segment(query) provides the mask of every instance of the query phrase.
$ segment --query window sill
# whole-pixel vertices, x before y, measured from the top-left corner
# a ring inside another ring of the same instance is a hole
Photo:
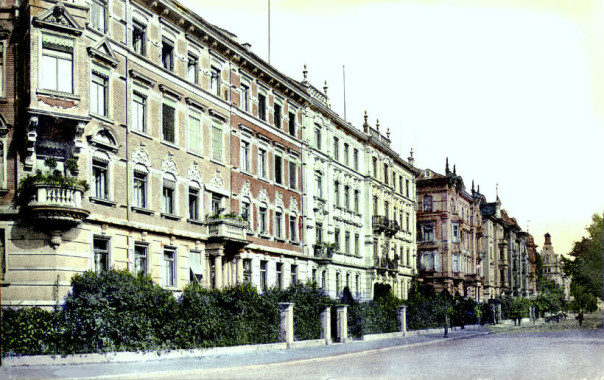
[[[224,167],[225,165],[225,163],[219,160],[212,158],[210,158],[210,161],[213,163]]]
[[[269,240],[271,240],[271,236],[269,235],[267,234],[269,233],[263,232],[265,233],[260,233],[258,236],[261,238]]]
[[[290,240],[289,243],[292,245],[299,246],[300,244],[300,242],[298,241],[294,241]]]
[[[202,154],[202,153],[195,152],[188,149],[187,148],[187,153],[192,155],[203,159],[205,157]]]
[[[178,220],[182,219],[180,217],[173,214],[167,213],[160,213],[160,216],[165,219],[178,221]]]
[[[100,204],[101,205],[111,207],[116,207],[117,203],[117,202],[106,199],[95,197],[90,196],[89,199],[90,203]]]
[[[162,144],[178,150],[179,149],[180,149],[174,142],[170,142],[165,140],[162,140],[161,143]]]
[[[203,226],[205,223],[203,221],[195,219],[187,219],[187,222],[193,224]]]
[[[279,183],[275,182],[274,185],[283,189],[288,189],[281,183]]]
[[[154,215],[155,212],[151,210],[148,209],[135,206],[130,206],[131,211],[147,215]]]
[[[68,93],[60,91],[44,89],[37,89],[35,94],[62,98],[65,99],[81,101],[81,97],[72,93]]]
[[[287,242],[287,240],[283,238],[277,237],[276,236],[274,240],[277,242],[279,242],[283,243]]]
[[[135,134],[146,138],[151,140],[153,139],[152,136],[145,132],[130,128],[129,131]]]

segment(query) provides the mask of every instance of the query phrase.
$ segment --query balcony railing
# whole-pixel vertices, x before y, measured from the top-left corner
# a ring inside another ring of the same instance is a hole
[[[33,198],[27,205],[30,213],[34,220],[41,221],[57,229],[70,228],[78,224],[88,216],[90,212],[82,208],[82,201],[84,188],[76,186],[69,187],[50,184],[42,184],[38,183],[33,185]]]
[[[215,239],[239,242],[245,242],[247,237],[248,222],[244,220],[234,217],[229,217],[220,215],[218,216],[211,216],[206,218],[206,223],[208,227],[208,237]]]
[[[383,232],[391,236],[395,234],[400,231],[400,227],[397,221],[388,219],[386,216],[381,216],[377,215],[372,217],[372,225],[375,232]]]
[[[387,270],[394,271],[398,271],[399,264],[399,260],[398,255],[395,255],[394,259],[390,259],[390,258],[385,256],[379,257],[374,257],[374,267],[377,269]]]
[[[313,246],[314,250],[314,259],[320,264],[325,264],[329,263],[333,261],[333,254],[335,250],[335,246],[333,247],[321,244],[317,244]]]

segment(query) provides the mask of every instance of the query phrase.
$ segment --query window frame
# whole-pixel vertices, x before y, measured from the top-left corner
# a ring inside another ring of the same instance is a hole
[[[222,122],[216,119],[212,119],[211,126],[211,159],[215,161],[222,162],[224,161],[224,126]],[[215,135],[219,130],[220,140],[219,138],[220,144],[220,153],[217,152],[215,144],[216,144],[218,140],[215,141],[216,136]]]
[[[221,68],[216,65],[211,65],[210,70],[210,92],[220,98],[221,98]]]
[[[177,250],[175,247],[167,246],[163,248],[162,257],[162,285],[167,288],[173,288],[177,287]],[[167,259],[166,253],[172,253],[172,259]],[[169,263],[169,268],[167,267],[167,263]],[[167,271],[170,270],[170,273]]]
[[[187,205],[188,215],[189,220],[195,221],[199,221],[201,213],[200,214],[201,207],[200,200],[201,190],[199,186],[191,184],[189,184],[188,189],[188,201]],[[194,206],[194,209],[191,207]],[[194,202],[191,201],[194,200]]]
[[[267,94],[259,91],[258,96],[258,118],[264,121],[267,121]]]
[[[96,273],[102,273],[107,272],[110,268],[110,262],[111,246],[110,244],[111,238],[107,236],[98,235],[94,235],[92,247],[93,251],[93,268]],[[97,242],[103,242],[105,245],[105,249],[97,248]],[[97,259],[98,256],[102,256],[103,263]],[[98,266],[101,265],[101,268]]]
[[[133,272],[134,276],[138,276],[139,274],[146,275],[148,274],[149,257],[148,252],[149,244],[141,242],[135,242],[133,249],[133,260],[134,258],[133,267]],[[140,269],[140,265],[137,259],[142,256],[144,256],[144,267],[142,271],[137,269]],[[142,255],[137,252],[137,248],[142,248],[144,251],[144,255]]]
[[[203,155],[203,124],[204,124],[202,112],[196,108],[192,107],[188,107],[187,124],[187,148],[189,152],[199,155]],[[195,142],[193,138],[194,134],[192,133],[194,126],[192,123],[192,119],[198,122],[198,131],[196,132],[199,137],[199,141],[195,144]]]
[[[249,141],[244,139],[240,139],[240,169],[242,172],[251,173],[251,159],[250,161],[251,153],[251,149],[252,145]]]
[[[147,96],[137,91],[133,91],[132,96],[132,109],[133,111],[131,115],[132,120],[131,121],[132,130],[138,132],[144,133],[148,133],[147,130]],[[142,119],[142,129],[140,128],[139,123]],[[142,112],[142,117],[134,117],[136,116],[140,116],[138,112]],[[137,100],[138,97],[141,101],[139,103]],[[134,111],[137,108],[136,115]]]
[[[162,68],[171,72],[174,72],[175,42],[165,37],[163,37],[161,47],[161,64]]]
[[[161,141],[171,144],[176,144],[177,138],[177,102],[173,99],[164,96],[162,100],[161,125],[162,123],[161,136]],[[167,124],[167,118],[168,114],[165,114],[169,108],[172,113],[172,117],[171,132],[169,128],[171,126]],[[168,136],[168,132],[172,134]],[[168,139],[172,136],[172,140]]]
[[[143,209],[147,209],[148,201],[148,191],[149,173],[138,170],[134,170],[133,177],[133,196],[132,198],[133,202],[133,206],[139,208]],[[140,185],[137,191],[137,181]],[[140,191],[140,198],[136,196]]]
[[[90,112],[93,114],[105,117],[109,117],[109,79],[100,74],[96,72],[92,68],[91,72],[91,76],[89,94],[90,94],[89,99]],[[102,95],[102,100],[99,100],[100,96],[98,95]],[[93,102],[93,99],[97,99],[97,102]],[[93,96],[94,93],[97,96]],[[92,107],[96,106],[96,108]]]
[[[91,0],[91,3],[89,13],[90,15],[89,20],[89,24],[91,28],[99,32],[103,33],[107,33],[108,15],[108,10],[107,3],[103,1],[97,0]],[[97,22],[101,20],[100,18],[95,19],[94,16],[99,10],[102,10],[102,28],[99,24],[97,26]]]
[[[273,157],[273,164],[274,168],[273,172],[274,178],[274,182],[279,185],[283,185],[284,179],[284,173],[283,162],[284,164],[283,152],[275,150]]]
[[[93,156],[92,159],[92,179],[93,197],[99,199],[106,200],[110,200],[110,189],[109,166],[109,162],[100,159]],[[104,184],[101,185],[103,194],[101,196],[98,192],[99,186],[97,182],[97,173],[99,172],[104,173]]]
[[[38,88],[68,94],[74,94],[74,83],[75,79],[74,74],[74,62],[75,58],[73,45],[74,43],[72,39],[64,39],[71,41],[71,47],[59,46],[54,44],[42,42],[41,57],[41,66],[48,71],[49,62],[44,60],[46,56],[48,59],[52,59],[57,62],[53,65],[56,69],[55,76],[55,84],[48,86],[42,78],[48,78],[43,69],[39,69],[39,75]],[[69,62],[69,67],[70,77],[68,82],[61,80],[62,76],[59,67],[60,61]],[[67,83],[69,86],[69,91],[64,87]],[[42,37],[44,40],[44,35]]]
[[[131,43],[133,52],[142,56],[146,56],[146,50],[147,32],[146,28],[142,23],[137,21],[138,20],[133,20],[132,26]],[[140,47],[141,48],[137,47],[138,36],[140,39]]]

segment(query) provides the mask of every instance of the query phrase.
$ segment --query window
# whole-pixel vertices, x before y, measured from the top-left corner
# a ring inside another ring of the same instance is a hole
[[[250,158],[249,160],[250,152],[250,143],[246,141],[241,141],[240,146],[240,166],[242,171],[249,172],[250,170]]]
[[[460,236],[459,223],[452,223],[452,237],[451,235],[452,242],[460,242]]]
[[[290,282],[291,284],[295,284],[297,281],[297,265],[293,265],[293,263],[290,268],[291,276],[291,280]]]
[[[133,198],[134,206],[141,208],[146,208],[147,179],[147,175],[148,174],[136,171],[134,173],[134,181]]]
[[[99,115],[104,116],[108,116],[108,109],[107,105],[108,95],[108,79],[104,75],[100,75],[98,71],[93,69],[91,76],[90,95],[90,112]]]
[[[312,282],[315,283],[317,282],[317,270],[318,269],[314,268],[312,270]]]
[[[211,205],[212,214],[213,216],[220,215],[221,211],[221,199],[220,195],[214,194],[212,194]]]
[[[142,275],[147,275],[147,268],[148,246],[145,244],[135,244],[134,249],[134,274],[137,275],[141,274]]]
[[[338,206],[340,205],[340,185],[339,181],[335,181],[334,183],[335,201],[335,205]]]
[[[210,88],[211,92],[217,96],[220,97],[221,86],[220,69],[216,67],[212,67],[211,69],[211,73]]]
[[[354,242],[355,246],[355,251],[354,253],[356,257],[360,256],[360,238],[359,234],[355,234],[355,238]]]
[[[190,220],[199,220],[199,192],[200,194],[199,188],[189,186],[188,207],[188,216]]]
[[[374,157],[372,159],[373,177],[377,179],[377,159],[378,158]]]
[[[377,196],[374,196],[373,199],[373,213],[374,215],[378,215],[378,200]]]
[[[283,226],[283,216],[282,212],[276,211],[275,214],[275,236],[278,238],[282,238],[283,232],[282,234]]]
[[[349,186],[345,186],[344,189],[344,206],[346,209],[350,209],[349,190]]]
[[[102,2],[98,1],[92,1],[90,8],[90,23],[91,27],[99,31],[104,33],[106,30],[106,4]]]
[[[324,197],[323,196],[322,185],[322,176],[320,172],[316,172],[315,174],[316,196],[320,198]]]
[[[296,136],[296,114],[292,112],[289,112],[289,121],[288,119],[289,134],[292,136]]]
[[[202,144],[201,113],[193,109],[189,109],[188,128],[188,150],[194,153],[201,154],[202,152]]]
[[[279,129],[281,129],[282,115],[281,110],[282,112],[282,106],[276,103],[274,105],[274,125]]]
[[[266,96],[263,94],[258,94],[258,117],[262,120],[266,121]]]
[[[359,292],[360,284],[360,276],[358,273],[355,277],[355,291],[358,295]]]
[[[133,22],[132,41],[132,47],[135,52],[144,56],[146,52],[146,36],[145,27],[137,22]]]
[[[338,228],[336,228],[334,234],[334,242],[336,246],[336,250],[339,250],[340,242],[340,229]]]
[[[346,277],[345,287],[349,289],[350,291],[350,274],[348,273],[347,272]]]
[[[264,292],[267,288],[267,261],[261,261],[260,264],[260,290]]]
[[[321,132],[320,128],[316,127],[314,131],[314,138],[315,148],[319,150],[321,150]]]
[[[347,231],[345,233],[345,238],[344,251],[346,254],[350,254],[350,233],[351,232]]]
[[[59,42],[43,41],[43,52],[42,61],[40,67],[40,80],[42,88],[49,90],[53,90],[68,93],[73,93],[73,40],[62,39]],[[55,40],[56,37],[44,36],[44,38]]]
[[[428,195],[427,195],[423,197],[423,211],[426,212],[432,212],[433,210],[432,197]]]
[[[262,178],[266,178],[267,174],[266,168],[267,166],[267,153],[265,149],[259,148],[258,151],[258,176]]]
[[[297,242],[297,228],[296,217],[294,216],[290,216],[289,218],[289,222],[290,240],[293,242]]]
[[[336,292],[340,292],[341,288],[341,274],[340,272],[336,272]]]
[[[283,166],[282,157],[279,155],[275,154],[274,161],[274,175],[275,181],[278,185],[283,183],[283,169],[282,171]]]
[[[198,58],[192,55],[188,55],[187,70],[187,80],[190,82],[197,84],[198,82]]]
[[[162,44],[162,64],[164,69],[171,71],[173,71],[174,67],[174,47],[173,43],[165,39],[163,39]]]
[[[344,145],[344,163],[347,167],[349,164],[349,146],[346,142]]]
[[[175,199],[174,195],[175,189],[175,181],[167,179],[164,179],[163,183],[162,194],[162,208],[161,206],[162,213],[173,215],[175,214],[175,210],[174,205]]]
[[[433,222],[425,222],[421,225],[422,231],[421,229],[422,236],[422,240],[425,241],[434,241],[434,227]]]
[[[353,154],[353,161],[354,169],[358,171],[358,165],[359,161],[358,156],[358,150],[356,149],[354,149]]]
[[[240,106],[243,111],[249,111],[249,85],[247,84],[241,84],[241,88],[240,89],[241,93],[241,97]]]
[[[98,273],[107,271],[109,268],[109,241],[107,238],[99,237],[94,237],[93,243],[94,259],[94,270]]]
[[[176,250],[172,248],[164,248],[163,257],[163,269],[162,282],[164,286],[171,287],[175,286],[175,270]]]
[[[389,218],[389,203],[390,202],[386,201],[384,203],[384,212],[386,217]]]
[[[452,271],[455,272],[459,272],[461,271],[460,264],[460,256],[457,254],[453,254],[452,257]]]
[[[322,242],[322,238],[323,232],[322,227],[322,223],[316,223],[315,227],[316,243],[317,244],[323,243]]]
[[[243,283],[251,283],[252,277],[252,260],[250,259],[243,259]]]
[[[355,190],[354,193],[354,211],[358,213],[359,211],[359,190]]]
[[[405,185],[406,196],[408,199],[409,195],[409,180],[405,180],[406,187]]]
[[[223,161],[223,145],[222,126],[214,121],[212,124],[212,141],[211,139],[212,147],[212,159],[219,161]]]
[[[282,289],[283,287],[283,267],[282,263],[276,263],[276,284],[279,289]]]
[[[326,270],[324,270],[322,271],[321,284],[321,288],[325,290],[327,290],[327,286],[326,288],[327,282],[327,274]]]
[[[339,139],[336,137],[334,137],[333,142],[333,156],[335,160],[339,160]]]
[[[411,257],[410,250],[408,247],[406,250],[406,261],[408,266],[412,267],[413,265],[412,261],[411,263]]]
[[[399,191],[402,196],[403,194],[403,177],[401,176],[399,176]]]
[[[268,234],[267,221],[267,208],[265,207],[260,207],[259,210],[259,223],[260,233],[263,234]]]
[[[294,190],[297,188],[297,167],[296,162],[295,162],[290,159],[289,164],[289,187]]]
[[[175,111],[176,103],[168,99],[164,99],[162,107],[162,139],[167,142],[174,143],[175,141]]]
[[[405,226],[406,226],[405,230],[408,232],[410,232],[409,219],[410,216],[409,213],[406,213],[405,218]]]
[[[250,221],[250,203],[245,201],[242,201],[241,203],[240,210],[240,214],[242,218],[246,221]]]
[[[132,128],[137,131],[142,132],[146,132],[146,97],[143,96],[137,93],[133,93],[132,102]]]
[[[93,178],[93,197],[101,199],[109,199],[108,176],[108,163],[98,160],[93,160],[92,164]]]
[[[5,46],[4,42],[0,42],[0,97],[4,97],[4,91],[5,83],[4,85],[5,80],[4,79],[5,75],[4,71],[5,65],[4,59],[5,55]]]
[[[389,182],[388,181],[388,165],[386,164],[384,164],[384,182],[387,186]]]

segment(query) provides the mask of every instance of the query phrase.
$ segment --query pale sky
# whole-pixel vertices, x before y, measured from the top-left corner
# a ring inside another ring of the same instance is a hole
[[[446,156],[469,188],[473,178],[489,201],[494,201],[497,183],[503,208],[534,236],[540,251],[544,234],[549,230],[556,253],[568,253],[574,242],[582,237],[593,213],[604,211],[604,0],[323,0],[271,0],[271,64],[288,76],[301,81],[303,65],[308,64],[310,82],[321,90],[326,79],[332,109],[344,117],[343,65],[346,73],[346,119],[362,129],[364,109],[368,112],[370,123],[380,120],[381,130],[390,128],[394,148],[405,160],[413,147],[416,166],[444,173]],[[181,0],[183,4],[211,23],[235,33],[241,43],[249,42],[258,56],[268,59],[268,0]]]

